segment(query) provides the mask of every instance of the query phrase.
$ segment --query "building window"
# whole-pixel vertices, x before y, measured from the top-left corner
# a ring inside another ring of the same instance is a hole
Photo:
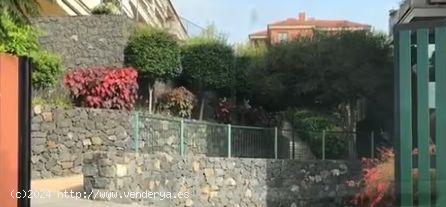
[[[288,41],[288,33],[284,32],[282,32],[278,34],[278,40],[279,42]]]

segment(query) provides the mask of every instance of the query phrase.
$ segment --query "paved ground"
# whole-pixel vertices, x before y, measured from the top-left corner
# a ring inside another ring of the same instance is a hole
[[[33,197],[31,200],[31,207],[143,207],[139,205],[129,204],[120,204],[108,202],[91,201],[89,200],[83,199],[67,198],[59,193],[57,192],[63,192],[66,190],[70,192],[82,192],[83,186],[82,188],[83,179],[82,175],[76,175],[76,176],[61,178],[42,180],[36,180],[32,181],[31,186],[32,190],[36,192],[40,192],[38,197]]]
[[[81,175],[76,175],[74,176],[59,178],[40,180],[34,180],[31,182],[31,186],[32,190],[45,191],[58,192],[66,190],[82,191],[83,189],[83,176]]]
[[[85,200],[68,199],[58,198],[56,194],[55,194],[50,198],[52,199],[35,198],[31,199],[31,207],[142,207],[142,206],[130,204],[120,204],[108,202],[104,202]]]

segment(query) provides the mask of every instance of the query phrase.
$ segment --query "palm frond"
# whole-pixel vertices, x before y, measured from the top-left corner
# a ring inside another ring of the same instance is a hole
[[[30,16],[34,16],[39,15],[41,7],[40,6],[39,2],[36,0],[0,0],[0,11],[4,12],[8,12],[14,20],[23,22],[27,22]],[[52,2],[54,1],[52,0],[47,0]]]

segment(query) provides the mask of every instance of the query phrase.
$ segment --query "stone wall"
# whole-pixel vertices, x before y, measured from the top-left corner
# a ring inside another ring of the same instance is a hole
[[[125,196],[113,198],[94,197],[93,199],[104,200],[126,203],[134,202],[151,206],[290,206],[294,207],[303,206],[321,207],[340,206],[349,206],[345,201],[355,193],[355,189],[348,187],[345,183],[359,174],[359,165],[340,161],[311,161],[307,162],[294,160],[248,159],[220,158],[213,158],[197,156],[184,158],[163,153],[151,154],[138,154],[98,152],[86,155],[84,159],[84,185],[86,192],[91,192],[95,195],[107,192],[116,192],[123,196],[125,192],[171,192],[174,196],[179,192],[188,194],[190,198],[178,199],[126,199]]]
[[[180,155],[181,119],[152,115],[140,112],[136,117],[136,112],[113,110],[78,108],[66,109],[43,106],[34,106],[31,130],[32,141],[32,175],[33,179],[64,176],[81,173],[83,157],[85,153],[97,151],[107,151],[112,153],[131,152],[147,153],[152,154],[159,152],[175,155]],[[201,155],[211,157],[227,157],[228,147],[227,125],[223,125],[189,120],[183,120],[184,128],[185,156],[192,156]],[[269,128],[266,133],[255,133],[251,130],[234,129],[232,131],[232,157],[269,158],[274,158],[274,135]],[[280,136],[279,147],[279,152],[289,152],[290,140],[285,136]],[[279,158],[287,158],[288,153],[279,153]]]
[[[128,112],[120,111],[94,110],[93,109],[87,110],[80,108],[68,110],[38,106],[34,106],[31,129],[32,158],[31,156],[32,178],[48,178],[56,176],[64,176],[82,172],[83,153],[100,150],[113,152],[118,151],[123,151],[131,147],[131,117]]]
[[[96,66],[102,66],[119,67],[123,66],[124,60],[124,50],[132,30],[133,24],[131,20],[125,16],[119,15],[95,15],[91,16],[59,17],[44,17],[32,19],[32,24],[42,31],[42,35],[40,38],[40,43],[46,49],[59,55],[62,60],[63,66],[68,69],[73,69]]]

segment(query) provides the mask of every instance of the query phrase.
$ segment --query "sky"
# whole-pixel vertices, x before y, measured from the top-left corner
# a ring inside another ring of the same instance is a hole
[[[286,19],[291,17],[296,18],[299,12],[306,12],[307,17],[313,17],[317,19],[348,20],[371,25],[377,31],[388,32],[388,18],[389,10],[398,8],[398,3],[402,0],[171,0],[180,16],[187,19],[200,26],[204,27],[210,24],[215,24],[218,30],[226,35],[231,43],[246,42],[249,34],[258,31],[266,29],[266,25],[273,22]],[[191,29],[193,30],[198,31],[198,29]]]

